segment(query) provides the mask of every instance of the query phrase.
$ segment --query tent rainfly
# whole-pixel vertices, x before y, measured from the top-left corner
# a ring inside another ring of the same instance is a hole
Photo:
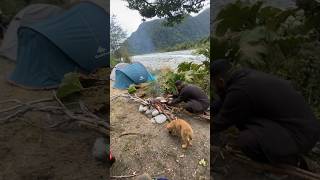
[[[113,67],[112,71],[110,75],[110,79],[114,81],[115,81],[115,71],[118,69],[120,69],[125,67],[129,64],[127,63],[119,63],[117,64],[116,64],[114,68]]]
[[[96,4],[89,2],[81,2],[59,16],[52,18],[40,23],[23,26],[18,29],[18,52],[16,68],[8,79],[9,82],[30,89],[48,89],[58,87],[65,74],[69,72],[73,72],[77,71],[83,73],[90,73],[101,67],[105,67],[109,65],[109,47],[107,31],[109,25],[108,20],[109,16],[105,10]]]
[[[11,60],[16,61],[17,55],[17,49],[18,43],[17,32],[19,27],[36,23],[40,22],[59,15],[60,14],[64,11],[63,9],[57,6],[46,4],[32,4],[22,9],[12,20],[9,25],[0,48],[0,55],[1,55]]]
[[[122,68],[116,69],[115,72],[115,82],[113,87],[116,88],[120,89],[124,89],[128,88],[131,84],[138,84],[150,81],[154,81],[155,79],[151,74],[145,67],[145,66],[138,62],[137,62],[130,64]]]

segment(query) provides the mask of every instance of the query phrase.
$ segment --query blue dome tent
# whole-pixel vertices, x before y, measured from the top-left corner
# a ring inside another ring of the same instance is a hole
[[[119,69],[116,69],[115,74],[115,83],[113,87],[120,89],[124,89],[128,88],[131,84],[138,84],[150,81],[154,81],[155,79],[147,69],[140,63],[136,62]]]
[[[102,7],[90,2],[81,2],[59,16],[47,20],[39,23],[20,27],[18,30],[18,51],[16,68],[8,79],[9,82],[26,88],[37,89],[48,89],[58,87],[65,74],[69,72],[73,72],[77,71],[83,73],[90,73],[101,67],[109,66],[109,51],[108,32],[109,26],[108,21],[109,17],[107,13]]]

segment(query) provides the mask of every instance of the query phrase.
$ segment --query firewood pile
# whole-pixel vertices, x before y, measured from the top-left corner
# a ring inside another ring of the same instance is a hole
[[[111,101],[115,100],[116,98],[123,97],[133,101],[139,103],[144,106],[150,108],[157,110],[159,113],[165,115],[166,117],[169,121],[173,120],[177,118],[175,114],[178,112],[184,111],[181,108],[167,105],[169,104],[166,103],[169,102],[170,98],[168,97],[162,97],[150,98],[144,99],[136,95],[137,94],[132,95],[128,93],[124,93],[124,94],[117,95],[113,97],[111,97]],[[210,114],[206,114],[208,115],[199,115],[199,117],[203,119],[210,120]]]
[[[57,96],[54,90],[52,98],[41,99],[28,102],[23,102],[17,99],[12,99],[0,102],[0,104],[14,103],[15,105],[4,109],[0,109],[0,124],[8,123],[17,120],[21,120],[23,116],[28,112],[32,111],[37,112],[44,112],[57,115],[64,116],[60,119],[67,119],[64,121],[58,122],[54,124],[50,125],[48,129],[58,128],[60,126],[64,124],[69,124],[75,122],[79,124],[79,126],[87,128],[96,131],[105,135],[109,135],[110,126],[106,119],[101,118],[96,115],[88,110],[84,103],[80,101],[78,103],[80,109],[75,112],[67,108]]]

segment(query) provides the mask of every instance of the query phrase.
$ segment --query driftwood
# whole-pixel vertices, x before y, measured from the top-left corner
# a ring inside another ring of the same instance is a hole
[[[76,114],[68,109],[66,107],[57,96],[55,92],[53,92],[53,98],[49,98],[36,100],[24,103],[19,100],[15,99],[6,100],[0,102],[0,104],[9,103],[18,103],[11,107],[0,110],[0,115],[3,115],[0,118],[0,124],[6,123],[12,121],[18,117],[30,111],[36,111],[52,113],[62,115],[66,115],[68,118],[68,120],[56,123],[50,126],[50,128],[55,128],[63,124],[67,123],[76,122],[80,125],[85,127],[99,132],[105,134],[109,133],[110,127],[109,123],[106,120],[102,119],[89,111],[87,107],[81,102],[77,103],[80,105],[82,111],[80,114]],[[39,103],[52,102],[56,102],[60,105],[58,106],[41,104]]]
[[[116,176],[110,176],[111,179],[118,179],[127,178],[131,178],[139,175],[140,174],[133,173],[132,175],[128,175]]]
[[[62,110],[69,118],[75,121],[78,121],[80,125],[84,126],[88,128],[93,129],[104,134],[110,133],[109,132],[110,125],[105,121],[107,120],[102,120],[102,119],[96,116],[91,113],[88,115],[92,117],[90,118],[83,116],[75,115],[73,112],[66,108],[66,107],[62,102],[57,96],[55,91],[53,91],[53,95],[56,100],[60,105],[63,109]],[[82,106],[82,110],[84,108],[83,104]]]
[[[135,132],[129,132],[125,133],[121,133],[123,134],[119,135],[119,138],[123,136],[130,135],[143,135],[143,134]]]
[[[256,169],[272,172],[272,173],[283,174],[294,176],[308,180],[318,180],[320,179],[320,175],[298,168],[287,165],[276,166],[272,166],[267,164],[263,164],[251,161],[252,160],[248,160],[240,156],[236,156],[234,159],[238,161],[248,165]]]
[[[116,95],[110,98],[111,102],[112,101],[120,97],[128,98],[129,99],[141,104],[145,106],[151,106],[158,110],[161,114],[164,114],[167,118],[168,120],[172,120],[176,119],[176,117],[172,112],[174,111],[173,108],[164,103],[159,102],[161,101],[148,100],[150,99],[145,100],[139,97],[135,94],[136,95],[131,95],[127,93],[122,94]],[[210,120],[210,116],[205,115],[201,115],[198,117],[208,120]]]
[[[280,164],[282,165],[272,166],[272,165],[255,162],[249,159],[243,155],[238,151],[230,149],[226,150],[232,155],[234,159],[255,169],[266,171],[268,171],[272,173],[280,174],[284,174],[301,178],[309,180],[318,180],[320,179],[320,175],[293,166]],[[214,163],[216,159],[220,154],[223,148],[214,146],[219,150],[217,151],[215,155],[212,163],[214,164]]]

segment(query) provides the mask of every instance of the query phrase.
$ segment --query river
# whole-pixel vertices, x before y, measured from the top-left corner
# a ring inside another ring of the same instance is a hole
[[[132,56],[132,62],[139,62],[141,63],[149,69],[153,71],[158,70],[163,68],[167,68],[176,69],[179,64],[183,62],[189,62],[200,63],[206,59],[206,57],[202,55],[199,55],[194,53],[193,54],[194,50],[185,50],[181,51],[177,51],[160,53],[153,53],[134,56]]]

